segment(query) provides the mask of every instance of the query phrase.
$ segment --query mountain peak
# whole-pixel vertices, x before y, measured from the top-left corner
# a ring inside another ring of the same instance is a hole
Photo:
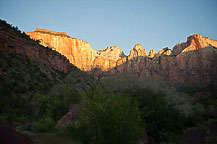
[[[111,69],[127,60],[127,58],[121,49],[117,46],[110,46],[106,48],[103,48],[99,51],[93,50],[90,45],[90,44],[81,40],[69,37],[66,33],[62,32],[53,32],[48,30],[40,29],[36,29],[34,32],[26,33],[28,35],[33,39],[40,40],[41,44],[45,46],[48,46],[57,51],[63,55],[67,57],[70,62],[82,70],[89,71],[96,67],[104,71]],[[142,45],[138,43],[131,50],[129,55],[128,60],[139,59],[143,57],[147,57],[152,58],[157,57],[163,55],[171,55],[171,53],[175,56],[185,52],[199,50],[197,49],[208,47],[217,47],[217,40],[211,40],[198,34],[196,34],[188,37],[186,42],[175,45],[172,52],[169,48],[164,48],[157,53],[151,49],[148,56],[145,49],[143,49]]]
[[[120,50],[119,46],[111,46],[109,47],[105,48],[107,49],[103,48],[98,52],[99,55],[107,59],[116,61],[117,60],[121,59],[121,58],[125,57],[125,55],[121,49]]]
[[[143,46],[142,48],[141,44],[137,43],[136,45],[135,43],[134,49],[139,50],[143,50]]]
[[[180,43],[175,45],[173,49],[173,55],[177,55],[181,53],[192,51],[198,50],[202,48],[211,47],[209,46],[216,47],[217,47],[217,40],[210,40],[209,38],[205,37],[203,37],[199,34],[196,34],[192,35],[188,37],[187,38],[187,42]]]
[[[134,57],[143,56],[147,56],[147,53],[145,49],[142,49],[144,48],[140,45],[142,44],[136,44],[132,50],[130,52],[129,59],[133,58]]]
[[[150,49],[149,56],[149,57],[153,58],[156,54],[155,50],[153,48],[151,51]]]

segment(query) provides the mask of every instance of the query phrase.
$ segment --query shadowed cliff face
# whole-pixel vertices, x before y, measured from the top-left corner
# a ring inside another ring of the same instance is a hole
[[[66,33],[58,33],[45,30],[36,29],[34,32],[27,33],[31,38],[36,40],[40,40],[41,44],[45,46],[48,46],[66,56],[72,64],[76,65],[80,69],[87,71],[95,75],[101,76],[105,75],[121,73],[126,72],[130,72],[135,74],[139,76],[150,76],[160,78],[167,81],[170,84],[174,86],[182,85],[197,86],[201,87],[206,85],[210,83],[214,79],[217,72],[217,66],[216,62],[217,56],[217,40],[211,40],[200,35],[193,35],[187,38],[187,42],[175,45],[172,51],[166,47],[157,53],[153,50],[150,51],[148,56],[146,51],[140,44],[136,44],[134,48],[130,52],[130,56],[125,56],[118,46],[110,47],[97,51],[92,49],[89,43],[83,41],[78,39],[72,38],[66,35]]]
[[[25,34],[17,33],[10,28],[7,28],[6,25],[5,25],[1,23],[0,28],[0,53],[5,54],[12,53],[16,53],[25,56],[29,57],[31,59],[37,60],[41,63],[45,65],[49,68],[61,71],[68,72],[75,68],[64,56],[48,48],[46,48],[38,44],[32,40],[27,36]]]
[[[211,83],[217,83],[217,76],[216,78],[217,70],[217,49],[210,47],[205,48],[197,50],[199,51],[194,51],[186,52],[177,56],[166,56],[168,55],[160,56],[155,56],[154,59],[143,56],[136,57],[132,59],[128,60],[124,63],[108,71],[99,73],[101,74],[101,77],[108,75],[113,74],[128,72],[133,73],[140,77],[147,76],[158,78],[164,80],[171,85],[175,87],[179,87],[183,85],[188,86],[199,87],[203,87]],[[95,73],[97,72],[93,72],[93,74]]]

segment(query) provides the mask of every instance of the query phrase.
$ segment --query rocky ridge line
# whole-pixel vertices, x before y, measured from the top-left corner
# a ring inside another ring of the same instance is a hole
[[[0,27],[0,53],[6,54],[9,53],[16,53],[22,55],[27,56],[31,59],[39,60],[40,62],[41,63],[52,69],[59,70],[59,71],[68,72],[75,68],[64,56],[60,54],[55,51],[53,51],[38,44],[30,39],[27,39],[23,37],[22,38],[20,34],[18,34],[10,29],[6,28],[4,24],[1,24]]]
[[[215,78],[217,71],[216,57],[217,53],[217,40],[211,40],[198,34],[187,37],[187,42],[182,43],[174,46],[173,50],[166,48],[162,49],[157,53],[153,50],[150,51],[148,56],[146,51],[140,44],[136,44],[134,48],[130,52],[130,56],[125,56],[118,46],[104,48],[99,51],[93,50],[89,43],[85,42],[81,40],[68,37],[60,35],[55,35],[54,32],[49,31],[43,32],[39,32],[42,31],[38,29],[33,32],[25,33],[33,39],[40,40],[42,45],[48,46],[66,56],[68,60],[82,70],[87,71],[91,73],[100,76],[121,73],[126,72],[130,72],[135,74],[139,76],[150,76],[160,78],[167,81],[170,84],[174,86],[181,85],[198,86],[200,87],[208,84],[217,78]]]

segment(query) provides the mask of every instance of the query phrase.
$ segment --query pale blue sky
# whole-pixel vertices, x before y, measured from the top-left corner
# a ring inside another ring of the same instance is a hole
[[[65,32],[72,37],[81,39],[90,43],[93,49],[99,50],[104,47],[117,45],[128,55],[130,51],[136,43],[140,43],[148,52],[151,48],[157,51],[167,46],[172,49],[175,44],[186,41],[187,36],[194,34],[200,34],[203,36],[209,37],[212,39],[217,39],[217,0],[0,0],[0,18],[16,26],[21,30],[27,32],[32,31],[36,28],[48,29],[49,30],[61,32]]]

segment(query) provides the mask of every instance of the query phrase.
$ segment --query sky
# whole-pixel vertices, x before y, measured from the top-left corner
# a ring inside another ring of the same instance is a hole
[[[200,34],[211,39],[217,39],[217,0],[0,0],[0,18],[15,26],[17,26],[21,31],[30,32],[37,28],[46,29],[58,32],[65,32],[71,37],[80,39],[84,41],[89,42],[93,49],[98,50],[111,46],[119,46],[127,56],[136,43],[140,43],[144,49],[148,52],[153,49],[157,52],[163,48],[168,47],[172,49],[175,44],[185,42],[188,36],[195,34]]]

